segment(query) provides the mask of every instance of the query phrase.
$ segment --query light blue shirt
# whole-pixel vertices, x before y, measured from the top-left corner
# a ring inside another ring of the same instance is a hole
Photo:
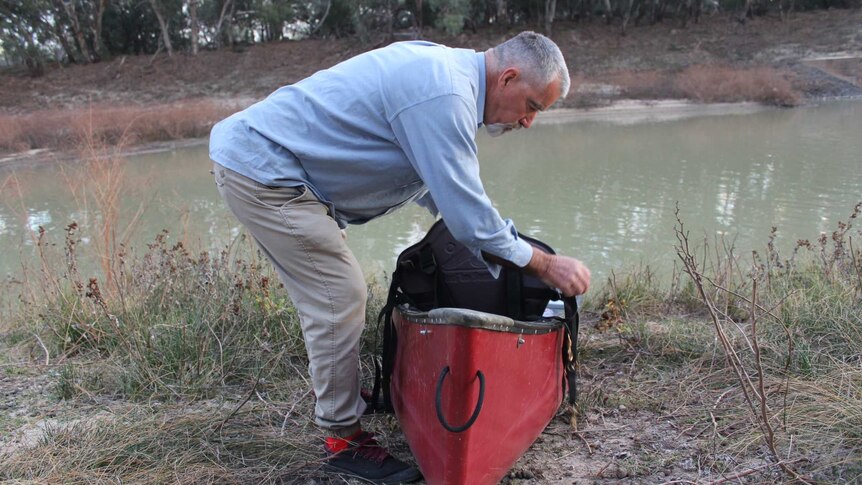
[[[329,208],[338,225],[361,224],[415,201],[444,218],[453,236],[478,255],[482,250],[524,267],[533,255],[531,245],[519,238],[511,220],[503,220],[487,196],[480,179],[475,136],[483,121],[485,98],[485,54],[465,49],[455,49],[427,42],[400,42],[356,56],[292,85],[282,87],[262,101],[219,122],[210,133],[210,157],[219,164],[268,186],[308,186]],[[488,265],[495,274],[498,268]]]

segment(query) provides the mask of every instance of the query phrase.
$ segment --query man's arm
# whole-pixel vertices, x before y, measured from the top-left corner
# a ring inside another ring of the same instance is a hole
[[[486,252],[481,253],[487,261],[509,268],[522,270],[528,274],[537,277],[550,287],[559,289],[566,296],[573,296],[585,293],[589,287],[591,276],[590,270],[579,260],[565,256],[549,254],[533,246],[533,255],[526,267],[520,268],[508,261]]]
[[[485,192],[479,176],[479,165],[474,137],[476,129],[475,104],[459,96],[447,95],[424,101],[401,111],[391,122],[393,131],[401,148],[428,189],[431,197],[453,236],[472,251],[478,257],[482,250],[499,256],[520,266],[526,266],[532,256],[531,245],[519,238],[512,222],[502,219]],[[495,275],[500,268],[489,261],[489,268]]]

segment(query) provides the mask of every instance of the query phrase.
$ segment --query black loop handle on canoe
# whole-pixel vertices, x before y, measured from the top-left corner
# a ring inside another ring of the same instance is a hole
[[[436,410],[438,419],[443,427],[447,430],[454,433],[462,432],[471,427],[477,418],[482,408],[484,398],[485,384],[484,376],[481,370],[477,370],[476,376],[478,377],[480,385],[479,395],[475,409],[471,416],[466,423],[460,426],[452,426],[448,423],[443,415],[442,408],[442,386],[445,378],[450,370],[448,365],[442,371],[437,383],[436,394]]]

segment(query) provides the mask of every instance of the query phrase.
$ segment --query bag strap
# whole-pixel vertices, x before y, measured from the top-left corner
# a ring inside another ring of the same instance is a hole
[[[513,319],[520,320],[524,319],[522,300],[523,279],[520,271],[508,270],[506,273],[506,298],[508,315]]]
[[[380,359],[374,359],[375,371],[375,377],[372,392],[372,401],[369,405],[374,412],[394,412],[390,394],[390,383],[395,361],[395,353],[397,349],[397,337],[392,319],[392,314],[395,307],[402,303],[409,303],[409,298],[400,291],[400,279],[398,271],[394,271],[386,303],[378,315],[378,336],[380,332],[379,325],[383,324],[383,340]]]
[[[564,324],[565,329],[562,350],[562,356],[565,372],[565,378],[563,384],[564,389],[568,386],[568,401],[570,405],[575,405],[577,397],[577,345],[579,326],[579,316],[577,299],[573,296],[563,298],[564,308],[565,313]]]

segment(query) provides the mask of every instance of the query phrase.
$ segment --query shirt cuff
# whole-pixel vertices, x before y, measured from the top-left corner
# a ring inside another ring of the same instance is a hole
[[[532,257],[534,247],[524,240],[519,238],[516,242],[515,246],[509,255],[502,258],[511,262],[520,268],[524,268],[528,264]],[[501,266],[497,264],[488,261],[483,258],[480,250],[475,250],[474,252],[477,257],[484,262],[489,271],[495,279],[499,277],[501,270]]]

